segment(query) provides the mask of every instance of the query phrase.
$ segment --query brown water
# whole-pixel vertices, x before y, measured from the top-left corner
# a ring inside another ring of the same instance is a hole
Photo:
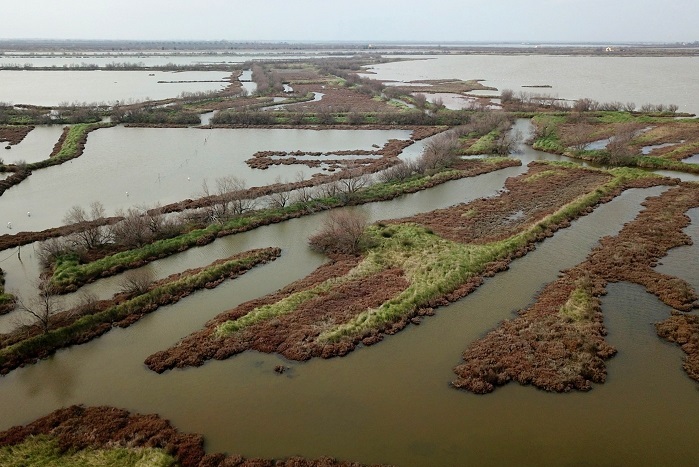
[[[224,309],[273,290],[312,271],[323,259],[309,252],[303,240],[317,225],[320,216],[304,218],[216,241],[210,248],[195,249],[200,261],[212,259],[223,249],[246,248],[275,241],[285,249],[282,258],[208,292],[198,293],[173,306],[159,310],[128,329],[117,329],[90,343],[62,351],[50,359],[0,379],[0,398],[3,402],[0,429],[31,420],[61,406],[74,403],[113,405],[140,412],[158,412],[184,431],[204,433],[209,451],[225,451],[267,457],[330,455],[365,462],[384,462],[402,465],[504,465],[603,465],[672,463],[685,465],[698,461],[695,446],[699,422],[680,415],[695,413],[699,406],[695,385],[680,371],[681,351],[656,339],[649,323],[666,315],[668,309],[636,286],[612,286],[604,304],[610,340],[621,352],[610,363],[609,383],[595,386],[592,392],[556,395],[512,384],[484,397],[450,389],[451,372],[467,344],[532,301],[537,290],[556,277],[559,270],[580,262],[601,235],[613,235],[640,210],[640,201],[663,188],[629,191],[555,235],[464,299],[371,348],[360,349],[345,358],[298,363],[250,351],[228,360],[158,375],[146,370],[141,361],[149,354],[170,345]],[[415,195],[364,207],[375,217],[390,213],[407,214],[414,210]],[[697,276],[696,264],[675,265],[684,275]],[[461,196],[471,197],[470,180],[458,181]],[[292,367],[284,376],[276,375],[272,369],[279,363]]]

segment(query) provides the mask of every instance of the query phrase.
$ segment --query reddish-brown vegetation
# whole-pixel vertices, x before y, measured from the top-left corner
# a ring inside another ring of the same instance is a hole
[[[16,145],[20,143],[26,136],[29,132],[36,127],[29,125],[12,125],[10,126],[0,125],[0,142],[6,142],[10,145]]]
[[[670,342],[678,344],[686,354],[683,364],[684,369],[691,379],[699,382],[699,317],[695,315],[688,315],[673,311],[671,316],[667,319],[655,325],[658,335]]]
[[[424,225],[442,237],[458,242],[483,244],[507,238],[552,213],[577,197],[593,190],[611,179],[610,175],[597,171],[592,171],[582,168],[558,167],[546,164],[532,163],[527,174],[506,180],[503,192],[496,198],[482,198],[469,203],[414,216],[406,220]]]
[[[685,281],[659,273],[652,268],[671,248],[690,243],[691,239],[681,230],[689,224],[689,219],[684,213],[689,209],[699,206],[699,191],[688,185],[682,185],[644,203],[645,209],[615,237],[604,237],[584,262],[565,272],[564,276],[546,286],[532,306],[522,311],[517,318],[503,322],[501,326],[470,345],[463,355],[464,363],[454,368],[458,377],[453,386],[479,393],[491,392],[497,386],[513,380],[550,391],[589,390],[592,382],[603,383],[607,375],[604,360],[610,358],[617,351],[604,341],[605,330],[598,297],[604,294],[607,282],[628,281],[642,285],[670,306],[686,311],[697,305],[697,294]],[[658,329],[666,337],[688,347],[688,353],[696,351],[697,336],[692,340],[682,317],[674,317]],[[572,317],[562,310],[576,290],[588,301],[586,315]],[[694,356],[686,367],[696,364]]]
[[[0,433],[0,447],[20,444],[29,437],[43,435],[56,439],[61,451],[77,451],[87,449],[109,449],[117,447],[134,448],[152,448],[161,449],[173,456],[182,467],[227,467],[238,466],[273,467],[286,466],[291,467],[336,466],[359,467],[361,464],[337,461],[327,457],[312,460],[296,457],[281,460],[247,459],[236,455],[206,454],[204,450],[204,438],[199,434],[181,434],[167,421],[154,414],[145,415],[132,414],[125,410],[105,406],[97,407],[72,406],[55,411],[25,426],[17,426]]]
[[[292,360],[306,360],[313,357],[327,357],[346,354],[352,347],[336,348],[330,345],[321,345],[314,339],[329,326],[344,323],[369,307],[376,307],[404,290],[409,285],[400,270],[390,269],[364,277],[353,279],[333,288],[298,306],[292,312],[254,324],[228,337],[218,338],[214,335],[219,324],[242,317],[258,307],[275,303],[297,292],[307,290],[331,278],[341,277],[360,262],[360,257],[338,256],[330,263],[319,267],[315,272],[303,279],[295,282],[275,293],[242,304],[210,321],[203,330],[189,336],[172,348],[152,355],[145,362],[148,367],[159,373],[174,367],[199,366],[209,359],[224,359],[249,349],[270,353],[277,352]]]
[[[509,255],[487,265],[480,274],[471,278],[455,290],[433,299],[418,310],[393,322],[382,324],[380,329],[371,329],[350,339],[343,339],[337,342],[324,342],[321,349],[314,341],[314,334],[307,330],[305,321],[297,321],[296,313],[290,313],[287,317],[254,324],[223,339],[215,335],[217,326],[227,321],[238,319],[260,306],[275,303],[294,292],[309,289],[316,281],[296,283],[279,293],[246,303],[210,321],[203,330],[189,336],[172,348],[149,357],[145,362],[153,371],[161,372],[174,367],[197,366],[212,358],[221,359],[250,348],[268,352],[277,352],[291,359],[307,359],[315,356],[328,357],[345,355],[361,343],[368,345],[380,341],[384,334],[392,334],[404,328],[413,318],[418,322],[420,316],[432,314],[432,308],[444,305],[468,294],[480,285],[485,277],[507,268],[509,262],[531,250],[534,244],[568,223],[571,219],[565,219],[534,236],[531,240]],[[600,171],[534,163],[530,172],[508,181],[508,191],[498,196],[438,211],[440,222],[433,222],[429,215],[418,216],[394,222],[421,222],[435,228],[436,233],[444,232],[454,240],[466,242],[480,241],[467,232],[459,235],[460,229],[445,229],[452,223],[460,224],[466,216],[472,224],[484,224],[477,228],[477,232],[488,232],[492,241],[517,232],[541,219],[547,213],[553,212],[578,196],[590,192],[610,180],[610,176]],[[519,222],[517,231],[513,230],[507,217],[516,206],[529,206],[530,198],[537,194],[542,195],[548,202],[527,217],[527,222]],[[339,306],[334,310],[338,317],[322,315],[324,322],[342,323],[346,318],[343,314],[343,307]],[[372,283],[366,282],[362,288],[367,297],[378,297],[379,290],[372,290]],[[329,264],[321,267],[309,277],[328,277]],[[635,182],[642,184],[660,183],[660,179],[654,177],[651,181]],[[565,183],[552,182],[549,178],[562,177]],[[567,184],[575,186],[574,179],[580,182],[580,188],[568,188]],[[478,206],[484,214],[471,210],[470,206]],[[331,277],[338,277],[344,274],[341,270]],[[323,305],[313,302],[316,308],[321,309]],[[556,196],[550,195],[562,190],[563,194]],[[283,332],[283,338],[274,334]],[[502,223],[493,222],[498,217]],[[378,288],[389,287],[385,283]],[[573,176],[566,174],[569,169]],[[548,173],[542,170],[548,167]],[[333,263],[335,269],[339,263]]]

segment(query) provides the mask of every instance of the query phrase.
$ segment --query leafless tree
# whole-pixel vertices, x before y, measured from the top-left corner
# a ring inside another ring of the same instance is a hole
[[[367,226],[367,221],[366,216],[357,211],[344,209],[330,212],[323,221],[320,231],[309,238],[309,243],[312,249],[326,253],[359,254],[366,245],[366,238],[364,233]]]
[[[140,269],[129,271],[125,274],[120,287],[120,291],[130,297],[141,295],[147,292],[153,283],[153,277],[151,271],[148,269]]]
[[[417,172],[417,170],[414,163],[410,162],[400,161],[400,162],[378,173],[377,176],[380,181],[384,183],[388,183],[396,181],[402,181],[407,179]]]
[[[154,238],[150,225],[149,219],[145,214],[145,209],[134,208],[132,207],[126,211],[118,210],[117,215],[123,217],[123,220],[112,225],[110,229],[113,239],[116,244],[122,245],[133,248],[142,246],[151,242]]]
[[[51,284],[50,279],[46,277],[42,277],[35,283],[38,294],[28,299],[21,298],[17,293],[17,309],[32,317],[41,328],[45,334],[50,331],[51,317],[55,314],[59,312],[59,302],[55,287]]]
[[[591,135],[594,133],[595,129],[594,125],[583,123],[572,125],[567,129],[564,140],[564,144],[577,150],[584,150],[587,145],[590,141]]]
[[[424,93],[417,93],[413,95],[413,99],[416,107],[419,109],[423,109],[426,107],[427,99]]]
[[[337,181],[337,184],[341,193],[348,197],[352,197],[354,195],[362,188],[366,186],[370,183],[370,176],[362,173],[359,169],[352,169],[348,171],[347,176]]]
[[[108,231],[102,226],[94,225],[94,222],[105,217],[105,209],[101,202],[95,201],[90,204],[90,211],[88,212],[80,206],[76,205],[69,209],[62,221],[67,225],[76,224],[86,224],[93,223],[81,231],[73,233],[68,237],[68,241],[72,243],[74,247],[89,250],[104,244],[109,240]]]
[[[511,102],[514,98],[514,91],[510,89],[504,89],[501,91],[500,98],[502,104]]]

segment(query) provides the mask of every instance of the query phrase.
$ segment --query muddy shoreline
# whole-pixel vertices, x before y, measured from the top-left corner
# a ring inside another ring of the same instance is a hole
[[[328,457],[322,457],[318,459],[306,459],[299,457],[276,459],[245,458],[238,455],[215,453],[207,454],[204,449],[205,440],[202,435],[181,433],[168,421],[155,414],[133,414],[125,410],[107,406],[87,407],[74,405],[54,411],[50,414],[23,426],[16,426],[0,433],[0,448],[19,445],[27,440],[41,436],[46,436],[58,443],[60,451],[65,453],[92,449],[139,448],[153,448],[164,452],[174,457],[177,463],[183,467],[226,467],[230,466],[251,467],[270,467],[275,466],[298,467],[361,467],[362,464],[341,461]]]

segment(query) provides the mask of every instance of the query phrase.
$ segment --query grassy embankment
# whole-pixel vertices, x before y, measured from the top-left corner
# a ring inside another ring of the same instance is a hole
[[[4,374],[20,365],[48,356],[60,348],[85,342],[110,330],[114,324],[126,325],[130,324],[144,314],[152,312],[161,306],[171,304],[202,288],[213,288],[229,277],[236,277],[255,266],[275,259],[282,253],[277,247],[257,250],[253,250],[222,260],[217,261],[206,267],[200,269],[187,271],[156,283],[146,292],[115,304],[102,311],[80,317],[66,325],[12,344],[0,349],[0,374]]]
[[[92,466],[100,466],[167,467],[177,465],[176,460],[163,449],[131,447],[92,448],[64,451],[55,437],[43,435],[29,437],[19,444],[8,446],[0,447],[0,465],[7,467],[44,466],[49,465],[55,467]]]
[[[471,279],[484,274],[489,265],[512,257],[538,239],[548,230],[574,219],[612,193],[618,190],[631,179],[649,177],[645,172],[631,169],[616,169],[610,172],[615,177],[597,189],[578,198],[518,233],[502,240],[484,244],[471,244],[459,243],[441,238],[425,227],[410,223],[385,225],[380,224],[370,227],[367,232],[375,245],[368,250],[362,262],[346,276],[329,280],[311,289],[298,292],[277,303],[261,307],[242,317],[219,325],[217,332],[217,337],[225,337],[253,324],[294,310],[299,304],[311,299],[340,284],[357,276],[369,275],[388,268],[402,269],[410,284],[406,290],[377,308],[364,311],[349,321],[326,330],[318,338],[318,342],[335,343],[342,341],[356,342],[375,331],[385,329],[393,323],[414,315],[418,309],[430,306],[439,299],[452,293]]]
[[[348,197],[340,195],[315,199],[310,201],[294,203],[285,207],[261,209],[242,214],[222,224],[214,223],[204,228],[194,230],[172,238],[157,241],[142,247],[114,254],[86,264],[80,264],[77,255],[69,255],[59,258],[55,264],[54,271],[51,281],[60,290],[73,290],[86,283],[124,270],[198,246],[212,242],[217,237],[250,230],[260,226],[278,222],[322,210],[348,205],[355,205],[391,199],[407,193],[415,192],[448,181],[468,176],[474,174],[469,170],[447,169],[430,175],[415,175],[405,180],[375,184],[359,190]],[[504,158],[491,158],[476,162],[486,171],[517,164],[520,162]]]
[[[8,189],[18,184],[31,175],[32,171],[56,165],[58,165],[82,155],[89,132],[102,128],[112,126],[111,124],[95,123],[82,123],[65,128],[61,136],[55,146],[50,156],[42,161],[16,166],[3,167],[3,169],[9,169],[15,172],[9,177],[0,181],[0,196]]]

